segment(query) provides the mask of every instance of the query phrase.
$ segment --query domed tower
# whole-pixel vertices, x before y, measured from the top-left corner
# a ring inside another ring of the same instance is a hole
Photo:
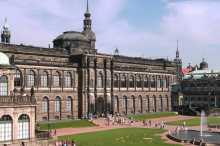
[[[63,49],[70,54],[77,54],[88,53],[93,54],[97,52],[95,48],[96,37],[94,32],[93,32],[91,28],[92,20],[90,19],[91,15],[89,11],[89,5],[88,0],[87,1],[87,9],[84,15],[85,15],[84,23],[84,27],[82,32],[72,31],[67,31],[57,37],[53,42],[55,48],[61,48]]]
[[[202,61],[200,64],[200,68],[198,69],[203,70],[209,69],[208,68],[208,64],[205,60],[204,57]]]
[[[11,35],[9,28],[9,25],[7,23],[7,18],[5,18],[5,21],[1,31],[1,42],[4,43],[10,43],[10,39]]]

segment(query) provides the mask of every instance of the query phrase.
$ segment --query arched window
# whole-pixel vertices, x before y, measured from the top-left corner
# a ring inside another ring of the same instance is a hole
[[[135,115],[136,111],[136,103],[135,98],[136,97],[132,96],[133,106],[132,104],[133,108],[133,112]]]
[[[126,88],[127,87],[126,83],[127,84],[126,80],[127,80],[125,75],[122,75],[121,78],[121,86],[122,88]]]
[[[129,86],[130,88],[134,88],[135,86],[135,79],[133,75],[132,74],[129,78]]]
[[[169,81],[169,77],[167,77],[166,80],[166,88],[169,88],[169,83],[170,85]]]
[[[61,112],[61,99],[58,95],[55,100],[55,112]]]
[[[6,115],[5,115],[1,117],[0,120],[0,141],[8,141],[12,140],[12,121],[13,121],[11,117],[12,116]]]
[[[7,96],[8,94],[8,80],[7,76],[1,76],[0,79],[0,96]]]
[[[115,74],[113,79],[114,83],[113,81],[114,87],[115,88],[119,88],[119,84],[118,75]]]
[[[27,87],[30,87],[35,86],[35,72],[33,70],[29,70],[27,73]]]
[[[141,76],[137,76],[136,78],[137,88],[142,88],[142,81]]]
[[[148,76],[145,76],[144,83],[144,87],[146,88],[150,87],[149,86]]]
[[[53,76],[53,86],[56,87],[61,87],[61,76],[59,72],[56,72]]]
[[[167,81],[165,77],[163,80],[163,88],[167,88]]]
[[[48,97],[44,97],[42,103],[42,112],[45,113],[49,112],[49,101]]]
[[[14,82],[14,86],[16,87],[20,87],[22,83],[22,79],[21,81],[22,78],[21,71],[20,71],[17,69],[15,73]]]
[[[94,80],[92,79],[90,79],[90,87],[93,88],[94,88]]]
[[[158,75],[157,80],[157,88],[161,88],[161,79]]]
[[[156,88],[156,81],[155,76],[151,76],[151,80],[150,85],[151,83],[151,88]]]
[[[128,99],[125,95],[124,97],[124,104],[125,114],[128,114]]]
[[[139,105],[140,113],[143,113],[143,101],[142,96],[139,96]]]
[[[64,77],[65,81],[64,79],[65,85],[65,87],[68,88],[72,86],[72,74],[69,72],[65,72]]]
[[[45,71],[44,71],[40,78],[41,83],[41,87],[48,87],[48,73]]]
[[[164,86],[164,81],[162,77],[160,80],[160,88],[163,88]]]
[[[66,105],[66,110],[67,112],[71,112],[72,110],[72,97],[68,96],[67,98]]]
[[[19,128],[19,132],[18,135],[19,139],[27,139],[31,136],[29,136],[30,130],[30,120],[28,115],[23,114],[23,115],[20,116],[18,120],[19,127],[17,128]]]
[[[115,112],[119,113],[119,100],[118,96],[114,96],[114,106]]]
[[[103,74],[101,72],[98,74],[97,81],[97,87],[99,88],[103,88],[104,85],[103,80]]]

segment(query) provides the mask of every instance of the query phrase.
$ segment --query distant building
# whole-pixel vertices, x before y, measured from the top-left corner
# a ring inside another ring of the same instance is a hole
[[[199,67],[193,71],[186,74],[181,82],[181,91],[183,95],[183,105],[187,106],[192,109],[200,111],[202,109],[207,111],[207,112],[213,109],[218,108],[220,107],[220,71],[216,70],[209,70],[208,68],[208,64],[203,58],[203,61],[201,62]]]

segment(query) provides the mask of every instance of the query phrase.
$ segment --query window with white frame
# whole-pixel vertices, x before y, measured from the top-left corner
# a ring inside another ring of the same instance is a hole
[[[40,78],[42,79],[40,79],[41,81],[41,87],[48,87],[48,73],[44,71]]]
[[[28,115],[23,114],[23,115],[20,116],[18,120],[18,125],[19,125],[18,129],[19,127],[19,133],[18,131],[19,136],[18,134],[19,139],[28,139],[29,138],[30,128],[30,120]]]
[[[59,72],[56,72],[53,76],[53,86],[56,87],[61,87],[61,77]]]
[[[61,110],[61,99],[58,95],[55,100],[55,112],[60,112]]]
[[[8,115],[4,115],[4,117],[3,115],[1,119],[0,117],[0,141],[8,141],[12,140],[12,118]]]
[[[1,76],[0,79],[0,96],[7,96],[8,94],[8,80],[7,76]]]
[[[68,96],[70,97],[67,97],[66,106],[66,110],[67,112],[71,112],[72,110],[72,97]]]
[[[73,75],[69,72],[65,72],[64,74],[64,78],[65,80],[64,81],[66,89],[67,88],[71,87],[72,85],[72,79],[71,75]]]
[[[42,111],[43,113],[47,113],[49,108],[49,101],[47,97],[44,97],[42,103]]]
[[[35,72],[33,70],[29,70],[27,73],[27,87],[30,87],[35,86]]]
[[[22,74],[21,76],[21,71],[20,71],[17,69],[15,73],[14,82],[14,86],[16,87],[20,87],[22,83],[22,79],[21,81],[22,77],[21,79]]]

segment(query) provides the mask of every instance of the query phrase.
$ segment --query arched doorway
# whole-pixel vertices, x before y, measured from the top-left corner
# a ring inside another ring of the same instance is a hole
[[[104,99],[101,97],[99,97],[96,101],[96,113],[97,115],[101,115],[104,114]]]
[[[12,125],[13,121],[11,117],[12,116],[6,115],[5,115],[1,117],[0,120],[0,141],[11,141],[12,139]]]
[[[20,140],[21,139],[28,139],[30,136],[30,120],[28,115],[24,114],[22,114],[19,118],[18,120],[19,130],[18,135]]]

